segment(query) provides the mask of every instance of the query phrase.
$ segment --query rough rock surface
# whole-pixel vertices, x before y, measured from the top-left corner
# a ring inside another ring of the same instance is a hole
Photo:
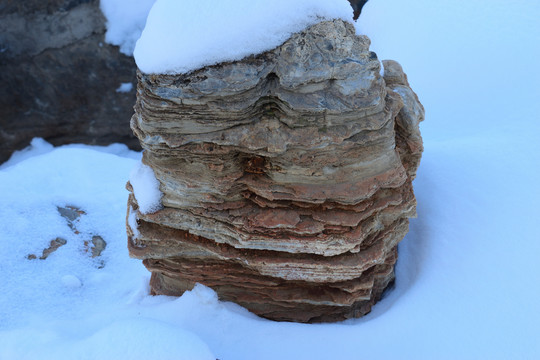
[[[143,162],[152,168],[161,185],[163,209],[152,214],[141,214],[132,192],[128,205],[128,217],[136,211],[137,229],[127,226],[130,255],[140,259],[152,273],[151,288],[154,294],[179,295],[199,282],[216,290],[221,299],[233,301],[261,316],[277,320],[308,322],[333,321],[365,315],[393,280],[398,243],[408,231],[408,218],[415,216],[415,200],[411,184],[420,160],[422,145],[418,124],[424,117],[424,111],[399,64],[393,61],[384,61],[384,78],[380,75],[381,65],[375,53],[369,51],[369,38],[356,35],[352,25],[339,20],[322,22],[292,37],[281,46],[271,51],[236,62],[219,64],[182,75],[151,75],[139,73],[138,96],[131,127],[144,148]]]
[[[136,83],[136,68],[133,58],[120,54],[118,48],[104,43],[105,20],[99,8],[99,0],[30,0],[24,1],[0,0],[0,101],[0,163],[8,159],[11,153],[26,146],[33,137],[41,137],[55,145],[74,142],[104,145],[114,142],[122,142],[133,148],[138,148],[138,142],[129,130],[128,124],[135,98],[135,92],[115,92],[122,83]]]

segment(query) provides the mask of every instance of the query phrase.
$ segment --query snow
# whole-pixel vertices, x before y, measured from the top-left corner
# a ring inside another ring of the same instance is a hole
[[[347,1],[323,0],[274,0],[270,2],[261,0],[244,0],[226,1],[204,0],[157,0],[149,13],[146,26],[136,46],[134,53],[135,60],[140,70],[146,73],[185,73],[209,65],[225,61],[239,60],[252,54],[257,54],[274,48],[284,42],[292,33],[300,31],[322,19],[332,19],[339,18],[352,22],[352,9]]]
[[[25,160],[32,157],[50,152],[54,149],[54,147],[41,138],[33,138],[29,146],[22,150],[16,151],[12,154],[9,160],[1,164],[0,165],[0,169],[3,169]]]
[[[53,146],[41,138],[33,138],[31,141],[29,146],[22,150],[16,151],[13,153],[9,160],[1,164],[0,165],[0,170],[5,169],[21,162],[29,158],[48,153],[54,150],[54,146]],[[91,146],[92,150],[107,153],[138,160],[141,158],[141,154],[133,151],[129,150],[127,146],[123,144],[111,144],[106,146]],[[61,147],[65,149],[68,148],[72,149],[76,148],[87,149],[87,146],[80,144],[68,144]]]
[[[161,202],[162,193],[159,189],[159,182],[155,177],[153,169],[139,161],[130,174],[130,182],[133,188],[133,192],[139,206],[139,211],[144,214],[156,212],[158,210],[162,207]]]
[[[116,90],[116,92],[126,93],[131,91],[133,88],[133,84],[131,83],[121,83],[121,84]]]
[[[121,53],[131,56],[134,50],[136,42],[139,38],[145,26],[148,13],[156,0],[100,0],[100,7],[107,20],[106,25],[107,29],[105,37],[105,41],[110,44],[119,46]]]
[[[149,274],[139,260],[129,259],[126,243],[125,222],[128,191],[124,188],[132,168],[139,165],[140,154],[128,151],[125,146],[95,147],[71,145],[56,148],[36,138],[28,149],[18,152],[0,168],[0,359],[185,359],[371,359],[530,359],[539,358],[540,288],[540,232],[538,228],[540,193],[540,154],[538,108],[540,74],[538,68],[540,3],[529,1],[503,2],[427,1],[369,0],[357,26],[371,37],[380,58],[399,59],[426,109],[426,120],[421,126],[426,148],[414,187],[418,202],[418,218],[411,221],[411,230],[399,247],[396,287],[366,317],[335,324],[312,324],[279,323],[261,319],[235,304],[220,302],[213,291],[200,285],[178,298],[148,295]],[[57,206],[74,205],[86,212],[74,223],[80,233],[75,234],[57,211]],[[90,257],[83,244],[94,235],[100,235],[108,244],[99,260]],[[45,260],[27,260],[26,255],[39,253],[57,236],[68,241]]]
[[[73,275],[71,275],[67,274],[69,275],[64,275],[61,279],[62,282],[64,286],[72,288],[77,288],[82,286],[80,279]]]

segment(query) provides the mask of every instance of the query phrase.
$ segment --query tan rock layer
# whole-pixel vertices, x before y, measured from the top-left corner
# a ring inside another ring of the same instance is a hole
[[[135,196],[130,194],[127,214],[136,213],[137,231],[127,226],[129,255],[141,259],[152,273],[151,286],[153,294],[179,295],[197,282],[214,288],[222,299],[237,302],[256,314],[270,319],[307,322],[332,321],[361,316],[368,312],[394,277],[397,244],[408,231],[408,218],[415,216],[416,203],[411,185],[420,161],[422,142],[418,126],[424,117],[424,111],[400,66],[395,61],[384,61],[384,77],[380,76],[380,63],[375,54],[369,51],[369,38],[357,35],[350,24],[338,20],[322,22],[292,37],[279,47],[264,54],[179,75],[148,75],[139,73],[138,95],[131,126],[144,149],[143,162],[152,168],[161,185],[163,209],[153,214],[140,214]]]
[[[218,264],[212,263],[189,262],[184,259],[174,259],[167,263],[159,260],[145,260],[144,264],[152,272],[151,285],[152,293],[174,296],[182,295],[183,291],[191,289],[196,282],[212,287],[219,295],[222,300],[238,303],[257,315],[270,319],[279,321],[318,322],[337,321],[364,315],[370,311],[372,305],[379,300],[382,294],[389,284],[394,280],[393,263],[385,265],[378,265],[363,278],[343,284],[352,287],[359,286],[358,291],[348,292],[327,285],[313,286],[313,284],[296,282],[278,282],[264,279],[260,275],[252,277],[227,263]]]

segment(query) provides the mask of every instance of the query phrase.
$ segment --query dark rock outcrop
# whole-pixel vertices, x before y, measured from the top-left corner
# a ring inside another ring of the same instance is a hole
[[[353,19],[356,20],[358,19],[361,13],[363,7],[367,2],[369,0],[349,0],[350,3],[353,9]]]
[[[270,319],[306,322],[333,321],[365,315],[393,280],[398,243],[408,231],[408,218],[415,216],[415,200],[411,185],[423,151],[418,123],[424,119],[424,111],[399,65],[393,61],[384,61],[385,75],[380,76],[381,64],[374,53],[369,51],[369,38],[355,35],[353,26],[340,20],[321,22],[292,37],[274,50],[236,62],[218,64],[182,75],[150,75],[139,73],[138,98],[131,126],[144,148],[143,162],[152,168],[160,185],[163,209],[151,214],[140,213],[134,193],[130,195],[128,212],[128,245],[131,256],[141,259],[152,273],[151,288],[154,294],[179,295],[199,282],[216,290],[220,298],[238,303],[257,314]]]
[[[114,142],[122,142],[133,148],[139,148],[138,143],[128,128],[136,91],[116,92],[121,83],[136,83],[136,68],[133,58],[120,54],[117,47],[104,43],[105,20],[99,8],[99,0],[62,0],[44,1],[40,0],[22,1],[0,0],[0,106],[0,163],[6,160],[13,151],[26,146],[33,137],[41,137],[55,145],[74,142],[105,145]]]

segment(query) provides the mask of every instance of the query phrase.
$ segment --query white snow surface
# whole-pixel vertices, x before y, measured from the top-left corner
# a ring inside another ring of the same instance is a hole
[[[352,9],[347,1],[325,0],[233,0],[226,1],[204,0],[157,0],[148,15],[147,22],[141,37],[138,41],[134,52],[135,60],[140,70],[146,73],[185,73],[205,66],[227,61],[239,60],[252,54],[257,54],[275,48],[289,38],[291,34],[299,31],[323,19],[339,18],[352,22]]]
[[[540,77],[537,61],[540,54],[540,3],[532,1],[505,2],[433,1],[369,0],[357,26],[372,38],[373,46],[381,58],[399,59],[426,109],[426,121],[421,125],[425,151],[414,187],[418,202],[418,218],[411,221],[410,232],[399,245],[396,286],[366,317],[334,324],[302,324],[273,322],[259,318],[236,305],[219,301],[213,291],[201,285],[180,297],[148,296],[149,274],[140,261],[128,258],[125,228],[127,193],[124,186],[140,156],[122,146],[98,147],[72,145],[56,148],[38,139],[0,168],[0,359],[236,359],[537,359],[540,355],[539,329],[540,319],[540,231],[538,226],[540,195],[540,126],[538,106]],[[80,234],[73,233],[55,206],[75,205],[87,212],[75,223]],[[58,235],[68,242],[45,260],[27,260],[27,254],[38,254]],[[91,259],[83,243],[98,234],[108,243],[100,258]]]
[[[139,205],[139,211],[144,214],[152,213],[162,208],[161,199],[162,195],[163,195],[159,189],[160,184],[151,168],[140,161],[135,166],[131,172],[129,180],[132,186],[134,195],[138,205]]]
[[[128,82],[129,83],[121,83],[121,84],[116,90],[116,92],[125,93],[130,92],[133,88],[133,84]]]
[[[105,41],[110,44],[119,46],[122,53],[131,56],[134,50],[136,42],[139,38],[145,26],[147,15],[156,0],[100,0],[100,7],[107,20],[106,25],[107,29],[105,37]]]

